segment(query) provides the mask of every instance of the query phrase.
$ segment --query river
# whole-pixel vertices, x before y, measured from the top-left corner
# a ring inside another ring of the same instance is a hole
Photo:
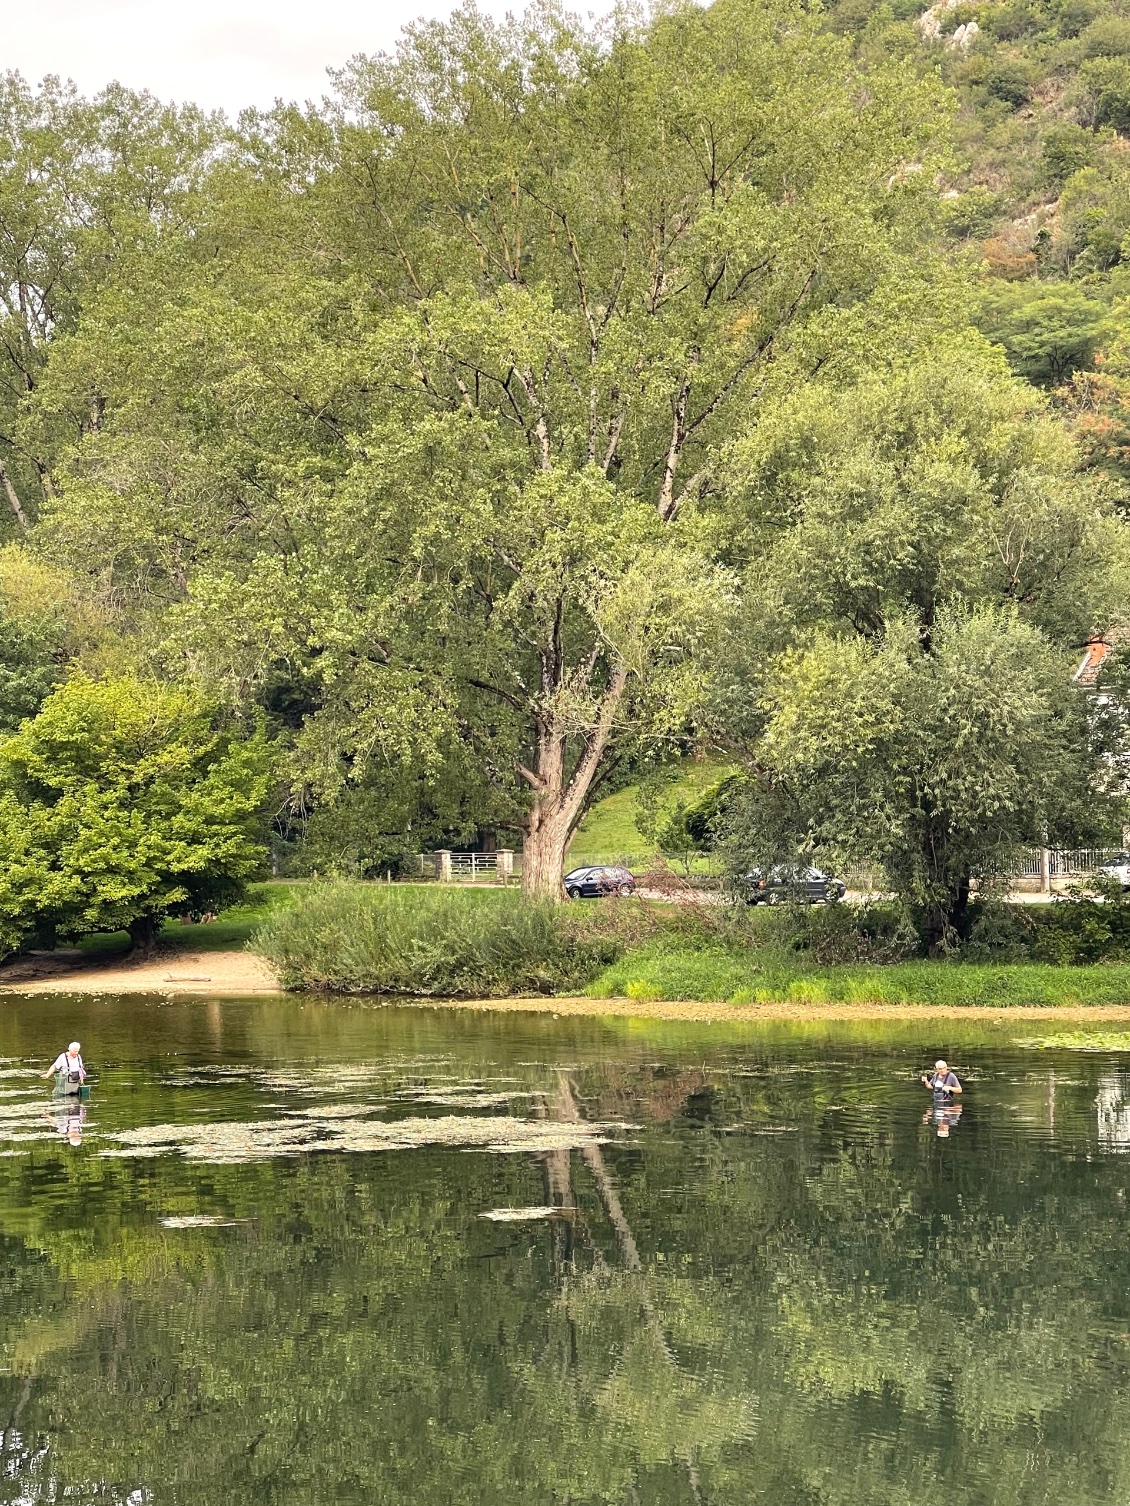
[[[1025,1022],[700,1025],[273,999],[210,1002],[137,998],[5,1000],[0,1017],[0,1501],[371,1506],[891,1506],[925,1502],[1086,1506],[1130,1500],[1130,1038],[1049,1033]],[[35,1076],[76,1036],[94,1077],[89,1102],[58,1102]],[[943,1054],[967,1084],[961,1111],[935,1115],[917,1076]]]

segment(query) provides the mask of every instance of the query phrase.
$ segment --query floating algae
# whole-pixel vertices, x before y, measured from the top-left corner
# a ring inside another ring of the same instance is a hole
[[[333,1105],[326,1110],[269,1121],[155,1125],[109,1135],[122,1149],[101,1151],[103,1157],[151,1156],[177,1150],[188,1160],[213,1164],[235,1164],[319,1151],[366,1153],[436,1145],[497,1153],[513,1153],[585,1148],[607,1142],[612,1131],[630,1126],[494,1116],[447,1116],[386,1121],[374,1119],[361,1105],[356,1107],[352,1118],[340,1112],[344,1106]]]
[[[1015,1039],[1013,1043],[1020,1048],[1036,1050],[1057,1049],[1090,1052],[1130,1052],[1130,1032],[1090,1032],[1064,1032],[1059,1035]]]
[[[514,1222],[540,1220],[570,1215],[573,1210],[557,1206],[536,1206],[524,1208],[501,1208],[482,1213],[478,1217],[498,1222]]]
[[[163,1227],[176,1229],[230,1227],[251,1222],[247,1219],[235,1219],[217,1215],[198,1214],[194,1215],[170,1216],[160,1220]]]

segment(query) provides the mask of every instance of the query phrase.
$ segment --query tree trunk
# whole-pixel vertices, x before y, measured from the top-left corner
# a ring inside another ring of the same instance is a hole
[[[951,950],[954,943],[966,939],[969,923],[971,876],[964,872],[944,897],[933,900],[925,909],[922,931],[928,954],[933,958]]]
[[[627,682],[627,672],[619,667],[613,671],[599,705],[598,714],[585,736],[585,749],[571,776],[566,780],[566,733],[556,727],[543,725],[539,730],[533,769],[523,771],[535,794],[527,820],[523,857],[522,890],[526,897],[559,901],[565,896],[562,884],[566,847],[581,814],[605,749]]]
[[[133,951],[143,960],[151,958],[156,948],[157,922],[153,915],[144,915],[131,920],[128,929]]]
[[[9,475],[6,466],[0,461],[0,485],[2,485],[8,501],[20,529],[26,533],[29,529],[29,522],[18,495]]]
[[[523,852],[522,891],[526,897],[559,900],[563,895],[562,880],[565,852],[571,831],[564,821],[537,809],[536,805],[528,823]]]

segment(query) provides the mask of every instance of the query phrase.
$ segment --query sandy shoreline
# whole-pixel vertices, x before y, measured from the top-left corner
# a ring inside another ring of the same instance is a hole
[[[1053,1019],[1066,1022],[1130,1021],[1130,1005],[1056,1006],[990,1006],[770,1003],[739,1006],[706,1001],[641,1001],[624,998],[530,997],[480,1000],[424,998],[394,1002],[416,1007],[481,1012],[512,1012],[572,1016],[609,1016],[682,1022],[849,1021],[892,1021],[931,1018],[1002,1020],[1013,1019]],[[0,970],[0,995],[16,996],[54,994],[148,994],[212,998],[283,994],[267,960],[249,951],[174,951],[146,961],[62,962],[21,963],[22,976],[10,976],[16,969]]]
[[[248,951],[198,951],[178,949],[159,953],[154,959],[131,961],[127,958],[52,966],[50,957],[40,963],[23,960],[14,968],[0,970],[0,994],[36,995],[57,993],[76,994],[101,994],[150,993],[166,995],[242,996],[281,992],[275,975],[266,960]]]

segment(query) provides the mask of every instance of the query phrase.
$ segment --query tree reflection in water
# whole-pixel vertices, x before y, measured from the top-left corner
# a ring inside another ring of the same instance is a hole
[[[940,1140],[913,1073],[925,1042],[913,1034],[836,1038],[661,1028],[643,1037],[604,1023],[305,1008],[292,1002],[233,1006],[222,1022],[179,1007],[80,1021],[84,1038],[115,1031],[80,1146],[13,1113],[1,1173],[3,1498],[215,1503],[657,1503],[901,1506],[911,1501],[1116,1503],[1130,1496],[1130,1452],[1122,1421],[1130,1393],[1130,1327],[1121,1070],[1112,1056],[1024,1052],[988,1032],[965,1053],[976,1061],[959,1130]],[[209,1164],[172,1152],[135,1159],[99,1153],[149,1126],[242,1123],[292,1123],[353,1102],[375,1123],[483,1115],[575,1129],[575,1138],[532,1153],[424,1143],[402,1150],[286,1154]],[[3,1049],[19,1062],[31,1025],[16,1017],[0,1023]],[[540,1222],[487,1222],[484,1210],[560,1208]],[[596,1124],[634,1125],[599,1138]]]

